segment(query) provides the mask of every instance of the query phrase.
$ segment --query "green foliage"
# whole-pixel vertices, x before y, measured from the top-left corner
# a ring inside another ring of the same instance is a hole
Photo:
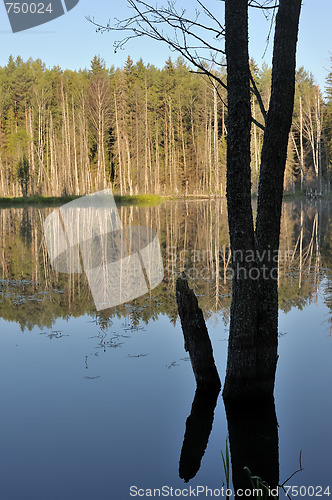
[[[229,489],[230,483],[230,457],[229,452],[228,437],[226,440],[225,451],[225,455],[221,449],[221,453],[222,457],[224,471],[225,475],[226,485],[227,489]]]
[[[3,205],[7,207],[21,206],[22,204],[31,206],[38,205],[48,206],[61,205],[68,202],[81,197],[76,195],[71,195],[60,197],[46,197],[38,195],[34,196],[24,197],[0,197],[0,206]]]
[[[332,102],[332,55],[330,59],[331,65],[331,69],[326,79],[326,86],[325,88],[328,101],[328,102]]]
[[[332,168],[332,56],[331,58],[331,70],[328,75],[326,79],[326,93],[327,99],[325,107],[325,116],[323,128],[324,140],[325,146],[325,150],[327,157],[328,167],[329,174]]]
[[[135,63],[129,55],[123,68],[107,68],[104,60],[97,55],[92,58],[89,69],[77,71],[63,70],[59,67],[47,68],[42,61],[10,56],[7,65],[0,69],[0,195],[13,197],[26,188],[25,179],[17,176],[17,162],[25,156],[29,159],[30,167],[29,189],[34,193],[47,196],[77,195],[95,191],[110,186],[122,195],[146,194],[153,193],[158,195],[225,194],[226,176],[227,100],[226,90],[219,84],[216,89],[207,77],[193,73],[183,58],[168,59],[161,70],[140,60]],[[315,181],[319,171],[324,181],[328,182],[328,169],[324,167],[332,160],[332,134],[331,73],[327,80],[328,101],[323,109],[321,96],[312,76],[301,67],[297,74],[297,90],[292,131],[296,147],[300,151],[299,115],[301,97],[305,119],[303,138],[305,174],[309,181]],[[267,110],[270,94],[271,70],[266,64],[260,68],[252,59],[250,65],[255,82]],[[252,126],[252,173],[253,193],[257,189],[263,130]],[[291,191],[294,181],[298,187],[301,171],[294,144],[290,142],[285,187]],[[252,112],[256,120],[263,125],[264,120],[258,101],[252,97]],[[217,76],[226,84],[226,74],[223,69]],[[319,137],[318,118],[321,120],[322,133]]]
[[[99,73],[105,74],[106,72],[106,64],[104,60],[99,56],[95,55],[92,60],[90,66],[90,72],[92,75],[101,74]]]
[[[252,488],[255,492],[255,493],[259,493],[258,494],[254,496],[259,500],[268,500],[266,499],[278,500],[278,496],[273,495],[271,494],[271,490],[268,484],[263,479],[258,476],[254,476],[251,472],[248,467],[244,467],[245,470],[248,474]]]
[[[19,161],[17,165],[17,176],[19,180],[21,185],[22,193],[23,197],[26,198],[28,193],[28,187],[30,176],[30,165],[28,160],[26,156],[24,155]]]
[[[127,195],[123,196],[119,195],[114,195],[114,197],[116,204],[130,206],[138,205],[141,206],[152,206],[160,204],[165,201],[165,197],[160,196],[156,195],[131,195],[133,196]]]

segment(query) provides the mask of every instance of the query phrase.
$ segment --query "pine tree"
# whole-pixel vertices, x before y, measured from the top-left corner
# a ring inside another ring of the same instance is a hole
[[[23,197],[27,197],[28,191],[28,187],[30,176],[30,167],[29,162],[26,156],[24,155],[19,161],[17,165],[17,176],[20,182]]]

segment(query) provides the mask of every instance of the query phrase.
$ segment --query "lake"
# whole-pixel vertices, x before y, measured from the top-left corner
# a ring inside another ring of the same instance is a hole
[[[198,421],[198,428],[207,429],[208,444],[193,465],[182,448],[187,422],[195,395],[195,381],[184,343],[175,300],[175,282],[181,270],[186,270],[189,284],[195,291],[206,320],[221,381],[225,376],[231,287],[226,205],[224,200],[168,201],[157,207],[120,207],[119,214],[124,226],[144,226],[154,228],[159,238],[164,268],[164,279],[157,287],[131,302],[97,312],[85,273],[58,273],[51,268],[43,232],[43,223],[55,207],[1,207],[0,212],[0,308],[1,314],[0,345],[1,424],[0,435],[0,500],[125,500],[164,487],[165,496],[184,496],[190,487],[203,498],[211,496],[208,490],[196,487],[210,488],[214,496],[222,497],[221,488],[227,484],[223,462],[229,430],[223,400],[219,394],[215,410],[213,404],[206,421]],[[302,466],[302,470],[286,482],[286,486],[303,486],[298,495],[309,499],[312,491],[308,487],[322,487],[322,498],[328,498],[326,487],[331,487],[332,439],[332,261],[330,205],[325,202],[286,201],[283,206],[281,233],[279,280],[279,357],[276,377],[275,400],[278,474],[280,485]],[[182,475],[188,482],[179,477],[180,455]],[[253,446],[252,453],[263,453]],[[244,432],[247,422],[245,417],[242,424]]]

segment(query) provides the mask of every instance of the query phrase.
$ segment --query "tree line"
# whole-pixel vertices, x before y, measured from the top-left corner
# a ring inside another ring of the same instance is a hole
[[[60,196],[93,192],[110,186],[120,194],[154,193],[159,194],[226,194],[227,93],[224,87],[206,76],[194,73],[181,57],[174,61],[169,58],[161,70],[140,60],[134,63],[129,56],[123,68],[107,68],[103,59],[95,55],[88,69],[76,71],[63,70],[59,67],[48,69],[42,61],[10,56],[7,65],[0,68],[0,196],[39,195]],[[287,190],[316,190],[319,194],[330,189],[330,166],[332,155],[332,70],[327,78],[326,99],[310,73],[302,67],[296,73],[296,93],[292,129],[289,142],[285,184]],[[251,70],[256,87],[262,98],[262,106],[252,97],[252,116],[256,125],[252,125],[251,140],[252,188],[256,193],[259,176],[259,161],[263,138],[263,108],[267,109],[270,96],[271,70],[266,64],[260,67],[251,59]],[[217,75],[227,85],[226,69]]]

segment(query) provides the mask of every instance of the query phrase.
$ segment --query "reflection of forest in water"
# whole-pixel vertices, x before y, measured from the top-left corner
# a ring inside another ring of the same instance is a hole
[[[210,201],[174,201],[151,207],[120,207],[119,212],[124,225],[139,225],[155,228],[161,244],[165,273],[164,281],[148,295],[143,296],[131,302],[131,308],[124,305],[97,314],[107,323],[114,316],[124,315],[135,325],[140,320],[147,322],[161,314],[166,314],[174,323],[178,314],[175,298],[175,281],[180,270],[185,269],[206,317],[218,312],[227,323],[231,296],[231,277],[227,217],[225,200]],[[0,217],[1,245],[0,249],[1,289],[0,314],[3,319],[20,322],[21,328],[31,328],[35,325],[50,327],[57,318],[76,317],[86,314],[94,314],[95,310],[85,274],[64,274],[53,271],[49,263],[43,232],[43,221],[54,208],[19,207],[1,209]],[[324,276],[330,275],[331,265],[329,237],[330,215],[329,205],[321,202],[312,205],[299,201],[284,203],[282,216],[279,273],[279,296],[280,308],[287,313],[292,307],[302,308],[308,301],[317,300],[318,286]],[[332,307],[332,287],[327,286],[326,304]]]
[[[332,295],[329,204],[318,201],[315,205],[299,201],[284,203],[281,230],[279,286],[280,309],[286,313],[293,308],[304,309],[300,314],[280,315],[280,329],[290,333],[280,339],[276,401],[244,402],[218,401],[218,394],[193,391],[193,377],[183,352],[183,341],[179,326],[169,329],[169,322],[175,323],[178,316],[175,294],[175,282],[181,270],[185,269],[206,318],[221,319],[227,326],[231,296],[231,272],[225,200],[209,201],[171,201],[155,207],[120,207],[119,212],[124,226],[147,226],[156,230],[160,241],[165,273],[164,281],[149,293],[127,304],[97,313],[85,275],[57,273],[51,268],[43,232],[43,222],[55,208],[21,207],[0,209],[1,250],[0,267],[0,314],[3,319],[18,322],[21,328],[54,327],[52,332],[40,332],[50,339],[66,337],[65,342],[33,342],[34,336],[20,334],[16,325],[12,329],[4,322],[2,358],[6,416],[4,429],[13,428],[3,452],[8,478],[18,474],[17,456],[25,457],[26,423],[14,425],[15,417],[25,413],[36,426],[28,429],[37,457],[22,461],[24,471],[37,470],[45,476],[50,459],[72,473],[72,464],[79,463],[76,474],[97,478],[101,499],[110,487],[116,498],[127,498],[123,493],[136,475],[144,487],[148,487],[153,476],[156,485],[164,484],[165,472],[174,485],[219,484],[228,480],[221,459],[227,437],[230,453],[231,482],[234,489],[252,487],[246,467],[274,489],[298,469],[297,461],[300,450],[304,450],[305,472],[294,479],[299,484],[320,484],[326,477],[330,461],[329,432],[330,405],[325,391],[315,390],[329,381],[330,353],[325,333],[314,328],[322,310],[314,306],[319,297],[332,310]],[[211,321],[208,327],[214,345],[217,366],[223,371],[226,361],[226,344],[223,324]],[[96,471],[89,476],[87,456],[94,458],[95,441],[100,455]],[[59,433],[71,443],[65,453],[57,444]],[[71,321],[64,327],[57,319],[84,316],[94,316]],[[47,440],[41,437],[45,421],[49,430]],[[87,442],[86,453],[81,453],[81,442]],[[107,473],[100,474],[100,463],[107,467]],[[69,431],[67,417],[70,413],[73,424]],[[45,451],[43,443],[47,444],[48,461],[44,461]],[[75,437],[76,422],[83,422]],[[79,498],[85,498],[79,482]],[[305,308],[311,302],[314,308]]]

